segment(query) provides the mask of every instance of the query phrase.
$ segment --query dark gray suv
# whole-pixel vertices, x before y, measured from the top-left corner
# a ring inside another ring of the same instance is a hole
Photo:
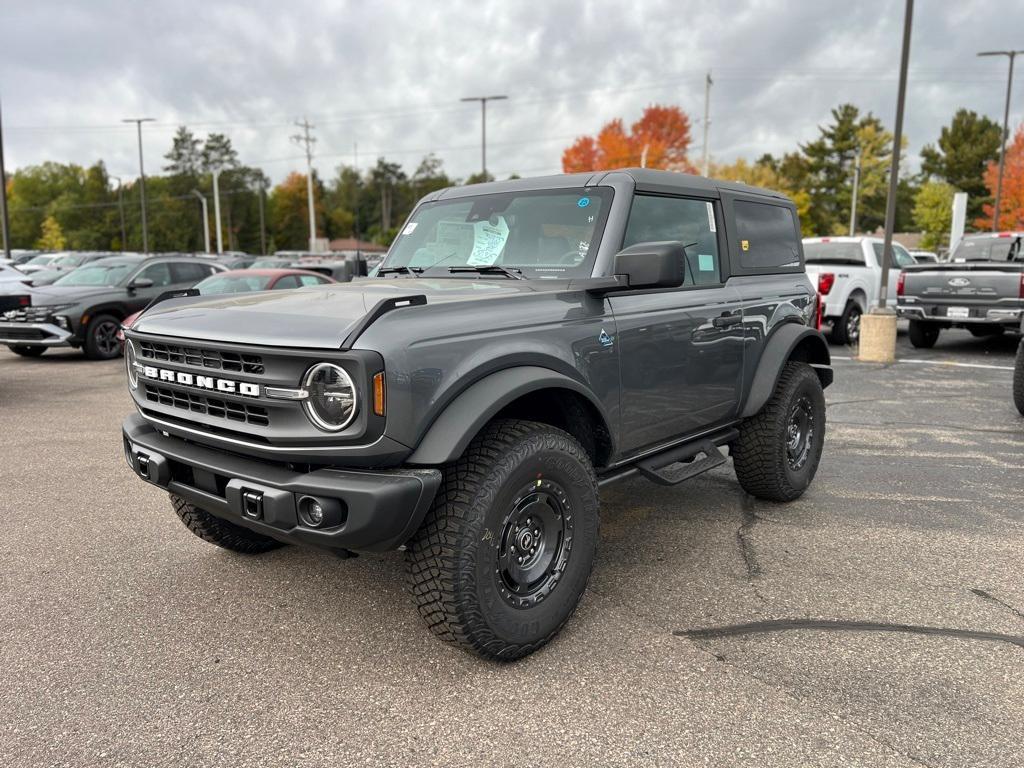
[[[804,271],[799,224],[793,202],[777,193],[675,173],[635,169],[492,183],[437,191],[420,200],[373,279],[238,297],[179,298],[156,304],[127,332],[126,373],[137,410],[122,425],[126,461],[141,478],[169,491],[175,511],[194,534],[221,547],[254,555],[291,542],[341,553],[405,548],[410,589],[425,622],[439,636],[490,659],[518,659],[546,643],[571,615],[588,581],[598,541],[599,486],[632,476],[671,486],[725,463],[727,447],[741,486],[756,497],[778,501],[797,499],[812,482],[822,452],[825,424],[823,388],[832,382],[829,350],[816,326],[817,296]]]
[[[224,271],[223,265],[190,257],[147,257],[138,254],[98,259],[69,273],[51,285],[31,288],[23,286],[16,292],[30,296],[31,305],[7,311],[0,315],[0,342],[21,356],[37,357],[51,347],[64,346],[82,349],[90,359],[110,359],[121,354],[116,334],[121,320],[128,315],[139,311],[164,292],[188,288],[215,272]]]

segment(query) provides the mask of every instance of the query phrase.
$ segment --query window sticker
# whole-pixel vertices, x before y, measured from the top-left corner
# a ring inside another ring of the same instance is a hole
[[[714,272],[715,270],[714,256],[710,254],[698,254],[698,270],[702,272]]]
[[[748,240],[744,239],[742,240],[741,241],[741,249],[744,251],[749,251],[750,245]]]
[[[716,228],[714,210],[714,206],[712,202],[706,202],[706,206],[708,219],[709,228],[710,232],[716,232]]]
[[[509,227],[503,216],[498,216],[495,222],[487,221],[479,221],[474,224],[474,241],[471,254],[467,260],[468,266],[490,265],[496,263],[504,247],[509,235]]]
[[[402,232],[402,235],[411,235],[415,230],[417,226],[418,222],[411,222],[406,225]]]
[[[589,206],[590,202],[590,197],[582,197],[578,200],[577,204],[579,208],[585,208]]]

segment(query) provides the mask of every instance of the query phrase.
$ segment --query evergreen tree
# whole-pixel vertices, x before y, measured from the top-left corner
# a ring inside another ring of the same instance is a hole
[[[927,145],[921,150],[922,173],[925,177],[943,181],[968,194],[968,219],[972,220],[982,215],[984,205],[992,202],[986,185],[985,174],[988,164],[998,159],[1001,131],[1000,126],[985,116],[980,116],[973,111],[961,108],[954,115],[949,125],[942,127],[937,145]]]

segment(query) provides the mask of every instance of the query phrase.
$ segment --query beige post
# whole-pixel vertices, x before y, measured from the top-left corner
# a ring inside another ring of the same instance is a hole
[[[893,309],[880,309],[876,307],[862,316],[861,321],[858,360],[865,362],[894,363],[895,359],[897,317]]]

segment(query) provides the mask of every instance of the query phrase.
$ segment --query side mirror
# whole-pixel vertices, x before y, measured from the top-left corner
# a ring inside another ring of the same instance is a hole
[[[128,286],[129,291],[132,291],[151,287],[154,285],[154,281],[149,278],[135,278]]]
[[[621,287],[627,290],[650,288],[671,288],[680,286],[684,283],[686,258],[685,247],[681,242],[673,241],[639,243],[624,249],[615,255],[614,260],[613,272],[616,277],[624,277],[626,284]]]

